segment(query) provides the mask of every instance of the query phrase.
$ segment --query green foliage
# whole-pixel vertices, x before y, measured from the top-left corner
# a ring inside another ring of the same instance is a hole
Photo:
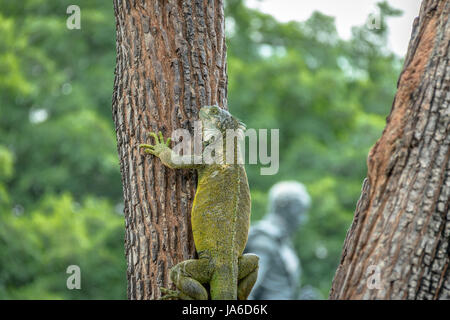
[[[115,213],[113,207],[122,200],[122,191],[113,123],[111,119],[111,99],[115,62],[115,31],[112,2],[76,1],[82,9],[82,30],[70,30],[66,29],[66,9],[74,1],[41,1],[33,0],[15,1],[7,0],[0,3],[0,32],[3,36],[0,48],[0,214],[0,298],[61,298],[65,299],[92,298],[126,298],[126,270],[123,245],[123,217]],[[80,265],[82,275],[82,291],[66,289],[66,268],[72,264]]]
[[[5,0],[0,3],[0,159],[0,298],[53,298],[58,299],[125,298],[126,284],[123,242],[123,217],[114,209],[123,198],[113,124],[110,109],[115,63],[115,23],[111,1],[75,1],[82,9],[81,30],[67,30],[66,25],[66,8],[74,1]],[[382,29],[370,31],[363,26],[354,28],[352,40],[344,41],[338,37],[333,18],[315,12],[307,22],[280,23],[271,16],[246,7],[242,0],[228,0],[226,4],[230,111],[252,128],[280,128],[280,172],[273,176],[260,176],[258,166],[247,166],[252,196],[252,221],[260,220],[266,212],[268,188],[277,181],[296,179],[306,184],[313,199],[309,220],[298,233],[295,244],[303,264],[303,283],[318,287],[326,297],[340,256],[343,243],[366,172],[365,164],[368,151],[380,135],[392,102],[402,61],[386,49],[385,18],[400,14],[385,2],[379,5],[383,18]],[[82,290],[67,290],[65,269],[72,264],[81,266]]]
[[[10,200],[5,183],[13,174],[13,157],[6,147],[0,145],[0,210],[5,210],[10,204]]]
[[[31,205],[48,192],[70,192],[79,198],[87,194],[110,197],[118,202],[122,195],[113,124],[111,120],[111,100],[115,62],[114,17],[111,2],[76,1],[82,9],[82,30],[70,30],[66,29],[66,10],[71,1],[54,2],[29,0],[19,2],[7,0],[0,3],[0,33],[6,35],[0,46],[0,97],[0,143],[8,147],[15,157],[16,172],[9,185],[13,201],[23,206]]]
[[[231,112],[246,122],[248,128],[280,128],[280,169],[278,174],[273,176],[260,176],[258,166],[247,166],[252,191],[253,203],[252,217],[254,221],[264,216],[267,191],[276,181],[296,179],[306,184],[313,200],[308,223],[300,229],[295,240],[295,245],[301,259],[304,272],[302,282],[318,287],[326,297],[341,254],[343,241],[351,220],[362,182],[366,174],[366,158],[369,150],[381,133],[395,93],[397,79],[402,61],[386,49],[387,28],[372,31],[364,26],[354,28],[352,40],[344,41],[338,38],[333,18],[316,12],[304,23],[279,23],[271,16],[246,8],[241,0],[229,0],[227,4],[227,16],[233,28],[228,28],[229,100]],[[400,14],[385,2],[379,4],[383,27],[387,17]]]
[[[3,223],[0,226],[0,264],[2,268],[0,275],[0,299],[109,299],[126,298],[126,286],[125,263],[123,246],[124,218],[115,212],[108,201],[91,198],[87,198],[80,204],[67,194],[59,196],[47,195],[32,212],[18,212],[14,214],[3,212],[0,216]],[[71,265],[78,265],[81,270],[81,290],[68,290],[66,286],[66,268]]]

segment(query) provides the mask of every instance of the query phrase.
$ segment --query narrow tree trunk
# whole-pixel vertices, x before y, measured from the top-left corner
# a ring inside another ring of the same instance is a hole
[[[398,90],[386,127],[380,139],[371,150],[368,160],[368,177],[363,184],[362,193],[357,205],[353,222],[345,241],[341,261],[335,276],[330,294],[330,299],[450,299],[450,273],[449,262],[450,226],[449,197],[450,193],[449,154],[450,69],[449,64],[450,22],[449,17],[450,1],[423,0],[420,15],[415,21],[411,40],[403,71],[399,79]]]
[[[117,41],[117,59],[112,107],[117,136],[123,186],[126,224],[125,251],[128,264],[127,274],[129,299],[156,299],[160,297],[160,286],[168,286],[168,269],[180,261],[194,257],[195,253],[190,224],[190,210],[195,191],[196,177],[192,171],[176,171],[165,168],[155,157],[145,156],[138,149],[138,144],[154,142],[146,135],[151,131],[162,131],[166,139],[176,128],[187,128],[192,132],[199,108],[204,105],[216,104],[226,108],[227,91],[226,54],[224,31],[224,16],[222,0],[114,0]]]

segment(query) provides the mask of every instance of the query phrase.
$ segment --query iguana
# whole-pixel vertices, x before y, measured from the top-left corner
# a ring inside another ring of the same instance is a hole
[[[220,154],[218,163],[208,164],[203,163],[195,164],[193,160],[182,164],[181,157],[169,148],[170,138],[165,141],[160,131],[158,135],[152,131],[149,135],[155,139],[155,145],[143,144],[139,146],[144,152],[159,157],[163,164],[170,168],[176,169],[195,168],[198,173],[198,184],[191,214],[192,229],[195,246],[198,254],[198,259],[185,260],[170,269],[170,278],[178,290],[171,290],[161,287],[161,292],[165,294],[162,299],[205,300],[209,298],[216,300],[246,300],[257,278],[259,258],[253,254],[243,254],[244,249],[247,241],[250,221],[250,210],[251,206],[249,186],[244,166],[235,161],[230,164],[225,160],[226,152]],[[227,111],[216,106],[205,106],[200,109],[199,115],[202,125],[203,141],[203,148],[214,142],[212,131],[219,130],[224,137],[227,129],[239,130],[243,133],[245,125],[234,117]],[[226,150],[224,139],[222,150]],[[209,295],[205,286],[209,287]]]

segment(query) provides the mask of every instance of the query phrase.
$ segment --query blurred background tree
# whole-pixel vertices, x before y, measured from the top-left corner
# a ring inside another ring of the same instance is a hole
[[[0,4],[0,137],[0,299],[30,298],[83,299],[126,299],[126,267],[123,245],[122,191],[113,123],[111,117],[111,105],[115,60],[115,28],[112,2],[104,1],[87,1],[3,0]],[[381,134],[394,96],[402,59],[387,50],[385,18],[401,14],[384,2],[380,4],[382,29],[370,30],[365,26],[354,27],[352,39],[345,41],[339,38],[333,18],[316,12],[305,22],[280,23],[271,16],[246,7],[244,0],[227,0],[226,4],[228,48],[229,109],[251,128],[280,128],[280,172],[273,176],[260,176],[258,165],[247,166],[253,201],[252,220],[256,221],[265,214],[267,190],[279,180],[295,179],[305,183],[314,200],[309,220],[298,233],[296,247],[303,266],[302,283],[317,286],[326,297],[339,259],[343,243],[366,172],[366,157],[371,146]],[[73,264],[81,266],[82,290],[68,290],[66,268]],[[81,7],[81,30],[66,29],[67,7],[75,3]]]

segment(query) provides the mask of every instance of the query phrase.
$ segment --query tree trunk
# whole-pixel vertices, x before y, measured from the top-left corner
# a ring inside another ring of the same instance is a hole
[[[222,0],[114,0],[116,21],[117,57],[112,108],[116,131],[124,194],[125,236],[125,250],[128,266],[127,273],[128,299],[156,299],[160,297],[160,286],[168,286],[168,269],[180,261],[194,257],[195,250],[191,232],[190,215],[192,201],[195,193],[196,175],[191,171],[178,171],[167,169],[154,157],[145,155],[138,150],[139,143],[153,143],[147,133],[161,130],[166,138],[177,128],[185,128],[192,131],[200,106],[215,104],[227,108],[227,96],[226,52],[224,30],[224,16]]]
[[[396,96],[382,136],[369,153],[368,162],[368,176],[363,184],[362,193],[357,205],[353,222],[345,240],[342,257],[333,282],[330,294],[330,299],[450,299],[450,275],[449,260],[450,224],[449,201],[450,188],[449,165],[449,153],[450,69],[449,64],[450,22],[449,17],[450,1],[423,0],[420,15],[415,21],[403,72],[400,77]]]

